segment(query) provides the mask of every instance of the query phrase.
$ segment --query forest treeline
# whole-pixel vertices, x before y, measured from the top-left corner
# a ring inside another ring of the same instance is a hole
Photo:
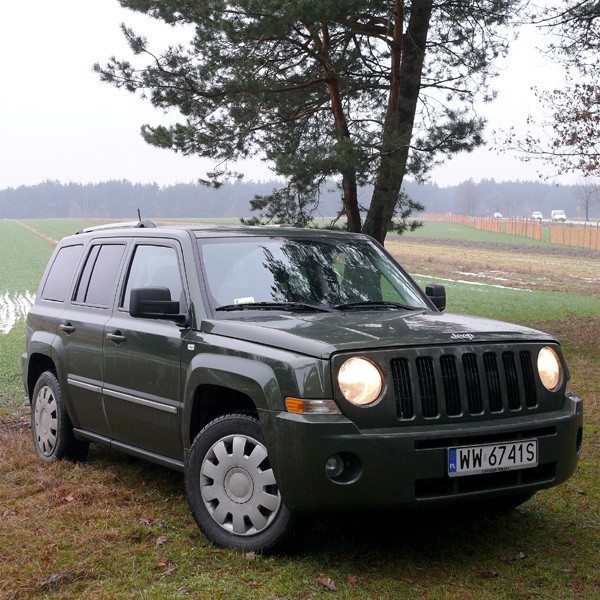
[[[258,182],[243,180],[225,184],[217,189],[194,183],[160,186],[155,183],[132,183],[126,180],[84,184],[49,181],[33,185],[0,190],[0,218],[137,218],[138,209],[145,218],[184,217],[251,217],[250,200],[256,195],[270,194],[280,184],[276,181]],[[456,213],[477,216],[491,216],[495,211],[507,216],[528,217],[534,209],[549,215],[550,210],[558,208],[565,210],[570,218],[584,217],[581,187],[551,184],[540,181],[530,182],[497,182],[493,180],[474,181],[469,180],[455,186],[440,187],[434,184],[405,183],[403,190],[414,200],[424,206],[427,212]],[[331,218],[338,213],[342,195],[333,182],[321,194],[317,214]],[[370,198],[370,190],[364,189],[359,192],[359,200]],[[599,216],[600,206],[595,206],[589,216]]]

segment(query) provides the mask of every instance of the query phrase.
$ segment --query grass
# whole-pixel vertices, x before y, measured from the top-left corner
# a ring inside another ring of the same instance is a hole
[[[0,262],[0,293],[13,292],[36,291],[41,277],[54,246],[51,242],[35,235],[16,222],[3,219],[0,222],[0,254],[2,258]]]
[[[550,243],[543,240],[539,241],[525,236],[518,236],[480,230],[464,225],[440,222],[423,222],[423,226],[418,228],[412,232],[408,232],[404,235],[409,238],[423,238],[443,240],[456,240],[476,242],[492,242],[508,244],[512,243],[525,244],[536,246],[544,246]]]
[[[20,418],[27,413],[19,372],[24,330],[22,322],[0,339],[0,556],[2,567],[0,598],[168,598],[172,597],[301,599],[322,597],[436,599],[590,599],[600,597],[598,528],[600,524],[598,472],[600,468],[600,381],[598,377],[600,324],[599,295],[594,293],[599,262],[591,259],[569,261],[567,256],[557,277],[550,277],[543,290],[527,292],[447,282],[450,310],[516,321],[559,336],[570,366],[574,389],[587,401],[584,445],[576,476],[559,487],[541,492],[521,508],[505,516],[464,514],[453,511],[438,513],[323,515],[306,523],[289,554],[267,557],[219,549],[208,544],[193,522],[184,499],[182,474],[121,455],[101,446],[93,446],[87,464],[44,464],[33,454],[28,425]],[[1,221],[3,285],[16,292],[36,286],[52,246],[16,224],[14,230]],[[417,248],[415,256],[408,253],[414,242],[394,249],[415,263],[430,267],[427,276],[455,279],[464,261],[473,272],[499,262],[510,265],[509,253],[480,254],[476,248],[465,247],[453,261],[442,245],[431,256],[444,259],[427,262],[428,245]],[[568,294],[561,281],[573,273],[593,280],[582,294]],[[533,269],[517,274],[530,281],[547,267],[543,257],[527,262]],[[37,228],[50,236],[52,230],[41,223]],[[328,579],[335,583],[336,593],[327,590]]]

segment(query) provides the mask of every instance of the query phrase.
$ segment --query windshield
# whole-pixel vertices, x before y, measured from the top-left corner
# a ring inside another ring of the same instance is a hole
[[[396,265],[374,244],[361,240],[352,240],[348,242],[281,238],[198,239],[206,279],[208,295],[214,310],[229,310],[255,308],[271,308],[288,304],[290,309],[331,308],[365,307],[428,308],[419,292]]]

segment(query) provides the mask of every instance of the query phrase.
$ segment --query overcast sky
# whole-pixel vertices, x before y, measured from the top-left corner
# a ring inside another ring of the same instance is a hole
[[[139,132],[141,123],[164,123],[164,116],[146,101],[101,82],[91,67],[96,62],[105,63],[112,54],[124,59],[130,55],[119,26],[123,21],[154,42],[169,38],[169,28],[121,8],[116,0],[0,0],[0,189],[38,183],[48,179],[86,183],[116,179],[163,184],[195,181],[213,166],[210,162],[151,147],[142,140]],[[492,104],[481,108],[481,114],[489,118],[487,139],[492,140],[492,130],[502,127],[523,128],[528,113],[537,111],[538,104],[530,90],[531,85],[552,86],[560,74],[547,60],[535,53],[535,40],[528,34],[519,40],[495,85],[500,97]],[[452,185],[467,179],[535,180],[542,165],[535,163],[523,163],[512,157],[481,149],[473,153],[460,155],[432,174],[431,181],[441,186]],[[268,179],[271,171],[261,162],[241,166],[248,179]],[[555,181],[569,183],[577,180],[572,176]]]

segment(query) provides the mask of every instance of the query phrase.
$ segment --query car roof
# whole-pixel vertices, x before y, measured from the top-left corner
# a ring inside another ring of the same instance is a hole
[[[351,238],[357,239],[372,240],[368,235],[337,230],[270,225],[262,226],[232,225],[204,224],[184,222],[178,223],[169,222],[163,225],[157,226],[151,221],[106,224],[81,230],[61,241],[82,242],[90,238],[128,238],[132,237],[163,238],[167,237],[178,238],[191,235],[197,239],[207,239],[244,237],[316,239],[325,240],[337,239],[341,241]]]

